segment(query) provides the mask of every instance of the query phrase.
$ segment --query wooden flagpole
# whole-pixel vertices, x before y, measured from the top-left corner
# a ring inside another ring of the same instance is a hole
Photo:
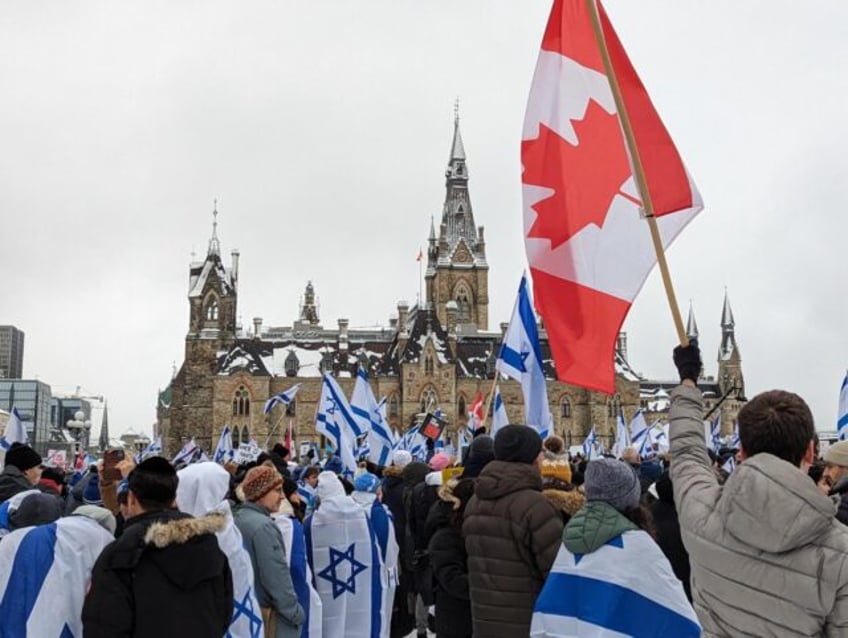
[[[681,345],[686,346],[689,342],[677,302],[657,224],[650,192],[633,131],[621,93],[619,84],[614,70],[604,36],[596,0],[586,0],[589,10],[596,40],[598,44],[603,62],[633,166],[634,174],[641,196],[646,219],[648,223],[669,305]]]
[[[496,369],[495,371],[491,388],[486,400],[484,407],[484,411],[483,418],[481,423],[481,427],[485,427],[489,416],[489,410],[491,406],[494,396],[496,390],[499,373]]]

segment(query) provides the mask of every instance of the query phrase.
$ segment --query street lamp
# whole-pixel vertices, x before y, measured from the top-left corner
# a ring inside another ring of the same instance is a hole
[[[77,446],[77,451],[87,450],[89,442],[89,434],[91,427],[91,421],[86,419],[83,411],[79,410],[74,413],[74,418],[67,421],[66,426],[71,433]]]

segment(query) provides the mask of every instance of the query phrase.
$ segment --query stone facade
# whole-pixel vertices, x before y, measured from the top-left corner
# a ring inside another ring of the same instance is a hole
[[[342,317],[333,328],[322,326],[314,288],[310,281],[303,295],[299,317],[288,327],[263,327],[261,318],[255,318],[251,331],[237,325],[238,253],[234,251],[229,269],[223,263],[215,224],[205,260],[191,264],[188,295],[190,310],[184,361],[157,401],[157,428],[170,455],[189,437],[210,452],[225,425],[232,426],[235,444],[253,439],[263,445],[283,440],[286,429],[291,425],[298,441],[318,440],[314,425],[323,372],[333,373],[347,397],[352,392],[357,369],[366,368],[375,396],[387,398],[387,416],[391,426],[402,432],[429,407],[438,406],[448,419],[451,436],[466,424],[467,412],[478,393],[488,396],[493,386],[495,359],[507,324],[490,332],[488,274],[483,227],[476,227],[469,192],[465,152],[457,119],[446,177],[446,194],[438,234],[432,222],[426,256],[426,299],[414,306],[398,301],[397,314],[385,328],[355,329]],[[646,411],[649,424],[666,416],[669,392],[677,382],[649,380],[634,373],[627,360],[626,336],[622,332],[616,351],[616,393],[612,396],[558,382],[544,329],[540,325],[540,339],[555,430],[571,445],[580,444],[594,425],[603,443],[611,444],[619,411],[628,422],[639,408]],[[719,378],[705,377],[699,381],[709,407],[728,391],[730,399],[721,406],[723,431],[728,434],[745,397],[741,365],[730,304],[726,299],[722,320],[723,343],[718,356]],[[498,382],[510,421],[523,422],[523,400],[519,384],[511,379]],[[267,399],[300,383],[301,387],[292,406],[276,406],[268,416],[262,413]],[[698,335],[690,310],[690,335]]]

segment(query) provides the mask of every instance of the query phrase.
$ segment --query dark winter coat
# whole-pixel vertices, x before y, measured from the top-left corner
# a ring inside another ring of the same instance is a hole
[[[233,589],[231,573],[226,556],[220,551],[215,532],[224,529],[227,520],[222,514],[195,518],[175,510],[161,510],[144,513],[128,520],[123,536],[104,549],[93,568],[90,592],[86,597],[82,615],[85,638],[147,638],[220,637],[226,635],[233,612]]]
[[[414,614],[409,605],[409,595],[413,592],[414,584],[411,574],[407,578],[403,561],[406,554],[406,516],[403,501],[404,483],[402,477],[402,469],[394,466],[389,466],[383,469],[382,502],[391,512],[395,531],[395,537],[398,543],[400,560],[400,582],[396,588],[392,612],[390,635],[394,638],[405,636],[414,630],[415,622]]]
[[[13,496],[21,492],[38,488],[30,483],[20,469],[15,466],[10,465],[6,465],[0,475],[0,504]]]
[[[436,528],[430,539],[428,549],[435,590],[435,629],[437,638],[471,638],[473,629],[469,593],[467,555],[461,530],[451,526],[449,520],[452,509],[449,504],[439,501],[431,510],[427,524]]]
[[[468,556],[469,578],[475,638],[526,638],[529,634],[533,607],[559,549],[563,526],[562,519],[541,492],[541,475],[534,465],[494,460],[486,466],[478,479],[474,495],[466,508],[463,528]]]
[[[656,541],[663,553],[669,561],[676,577],[682,582],[687,599],[692,600],[690,582],[690,569],[689,556],[683,544],[678,516],[674,503],[672,483],[669,476],[666,472],[657,482],[657,491],[659,499],[651,504],[650,508],[656,532]]]

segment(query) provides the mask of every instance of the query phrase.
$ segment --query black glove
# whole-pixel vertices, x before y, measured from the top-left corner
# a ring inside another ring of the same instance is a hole
[[[692,339],[688,346],[679,346],[675,347],[673,354],[674,363],[679,373],[681,382],[687,378],[697,383],[702,368],[702,364],[697,339]]]

